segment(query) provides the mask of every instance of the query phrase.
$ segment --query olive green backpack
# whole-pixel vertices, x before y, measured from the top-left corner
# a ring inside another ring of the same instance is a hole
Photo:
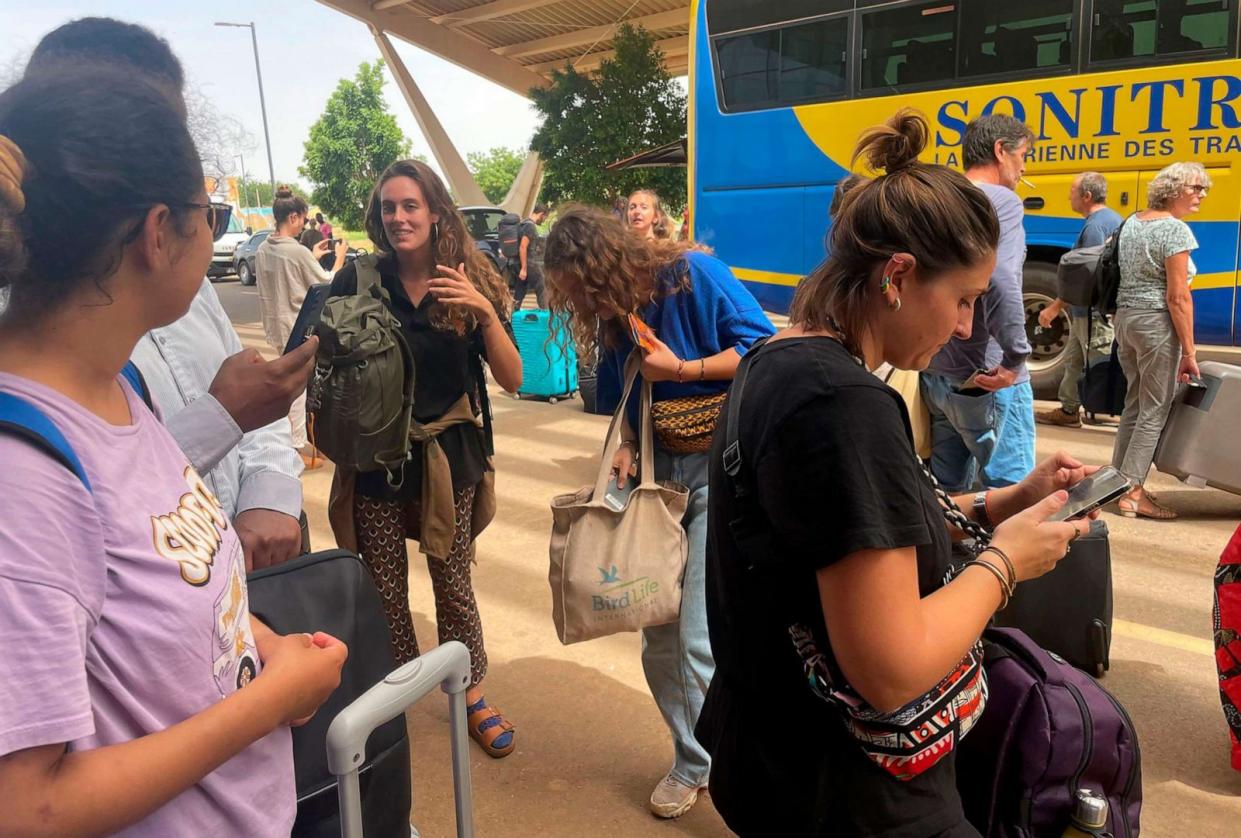
[[[382,286],[373,253],[356,259],[357,290],[354,295],[328,298],[315,331],[320,340],[315,371],[308,393],[307,406],[314,443],[339,467],[362,472],[387,470],[390,485],[399,485],[401,467],[409,455],[415,376],[413,356],[401,332],[401,324],[388,306],[390,296]]]

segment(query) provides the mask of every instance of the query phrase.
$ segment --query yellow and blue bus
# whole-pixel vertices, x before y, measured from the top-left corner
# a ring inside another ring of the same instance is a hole
[[[1026,122],[1037,135],[1018,194],[1025,200],[1027,244],[1025,291],[1035,387],[1054,386],[1068,327],[1063,320],[1050,330],[1037,330],[1037,314],[1054,296],[1055,265],[1079,232],[1083,220],[1069,209],[1069,183],[1080,171],[1099,170],[1109,179],[1108,204],[1124,215],[1144,207],[1146,185],[1158,170],[1174,161],[1195,160],[1206,164],[1215,183],[1199,214],[1188,219],[1201,246],[1193,256],[1199,272],[1193,286],[1196,338],[1203,345],[1231,346],[1237,343],[1238,226],[1241,219],[1241,63],[1238,59],[1238,0],[698,0],[693,12],[689,160],[692,222],[696,239],[713,247],[770,311],[785,312],[797,281],[823,259],[828,205],[836,182],[846,173],[858,133],[908,105],[927,115],[934,135],[924,158],[959,168],[961,138],[968,120],[993,112],[1010,113]]]

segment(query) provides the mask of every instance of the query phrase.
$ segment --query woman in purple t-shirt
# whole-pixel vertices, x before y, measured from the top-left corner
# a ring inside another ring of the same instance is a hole
[[[336,686],[347,650],[327,634],[280,637],[249,616],[242,551],[232,524],[171,437],[118,374],[140,336],[186,312],[212,256],[214,219],[196,149],[168,92],[119,67],[97,66],[38,70],[0,95],[0,284],[12,293],[0,325],[0,394],[45,414],[80,460],[81,476],[20,436],[0,433],[0,631],[7,649],[0,659],[0,783],[4,826],[15,834],[288,835],[296,809],[289,725],[309,717]]]

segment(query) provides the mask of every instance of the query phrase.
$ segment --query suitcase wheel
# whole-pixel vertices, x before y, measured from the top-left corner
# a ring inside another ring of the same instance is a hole
[[[553,405],[557,403],[558,402],[558,398],[554,396],[550,396],[548,400],[548,403]]]

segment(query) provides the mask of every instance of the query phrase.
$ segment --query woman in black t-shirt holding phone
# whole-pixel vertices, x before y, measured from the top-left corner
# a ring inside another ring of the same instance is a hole
[[[753,353],[738,425],[744,495],[740,500],[722,464],[725,435],[719,433],[711,467],[708,614],[717,670],[696,732],[713,756],[711,797],[731,828],[743,835],[973,836],[955,786],[954,751],[892,766],[850,733],[845,710],[814,695],[806,674],[821,673],[829,688],[862,701],[856,712],[884,715],[911,706],[970,658],[984,627],[1017,583],[1049,571],[1090,522],[1046,522],[1066,501],[1064,489],[1092,470],[1059,453],[1017,485],[957,500],[968,514],[995,524],[994,547],[953,575],[950,565],[951,532],[913,449],[902,399],[868,371],[885,362],[902,369],[922,369],[950,338],[970,335],[975,302],[988,289],[999,226],[987,197],[956,171],[917,162],[929,134],[924,117],[907,109],[862,136],[856,154],[881,174],[847,194],[831,229],[831,258],[797,288],[789,326]]]

